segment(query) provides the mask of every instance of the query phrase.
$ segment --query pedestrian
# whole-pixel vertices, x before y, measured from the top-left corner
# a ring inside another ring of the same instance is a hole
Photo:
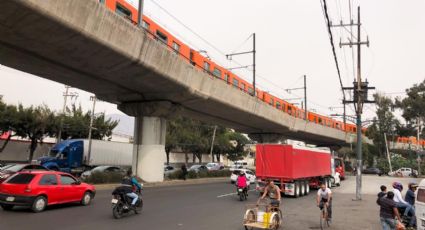
[[[186,180],[187,173],[188,173],[186,164],[183,164],[181,167],[183,180]]]
[[[397,220],[401,222],[401,219],[395,203],[393,199],[394,199],[394,193],[390,191],[389,191],[386,196],[385,196],[378,200],[378,204],[380,205],[380,219],[381,225],[383,230],[396,230],[397,222]]]
[[[377,201],[376,201],[379,206],[379,200],[384,197],[387,193],[387,187],[385,185],[381,185],[380,190],[381,188],[381,192],[380,192],[376,195],[378,196]]]
[[[405,199],[406,202],[413,206],[415,205],[415,192],[418,186],[417,183],[416,183],[413,182],[408,184],[408,191],[406,192]]]

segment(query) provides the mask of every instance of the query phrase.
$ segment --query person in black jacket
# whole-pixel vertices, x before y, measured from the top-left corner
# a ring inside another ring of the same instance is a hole
[[[186,175],[187,177],[188,171],[186,165],[187,164],[183,164],[181,167],[183,180],[186,180]]]

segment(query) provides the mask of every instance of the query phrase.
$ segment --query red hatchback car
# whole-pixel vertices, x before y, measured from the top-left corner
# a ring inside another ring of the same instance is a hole
[[[16,174],[0,184],[0,206],[5,210],[10,210],[15,206],[28,206],[35,212],[41,212],[49,205],[67,203],[78,202],[84,205],[89,205],[95,194],[95,187],[86,183],[82,183],[71,175],[66,173],[53,171],[23,171]]]

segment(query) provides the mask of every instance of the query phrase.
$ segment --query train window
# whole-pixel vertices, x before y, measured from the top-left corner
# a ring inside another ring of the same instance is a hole
[[[168,41],[168,39],[166,35],[161,32],[162,31],[157,30],[156,33],[157,37],[162,41],[165,43],[169,42]]]
[[[210,64],[208,62],[204,62],[204,71],[205,69],[208,73],[210,70]]]
[[[194,51],[192,50],[190,50],[190,58],[189,56],[191,64],[193,65],[197,64],[194,62]]]
[[[217,69],[219,68],[214,68],[213,73],[213,75],[217,77],[217,78],[221,78],[221,70]]]
[[[241,90],[245,90],[245,84],[241,83],[240,88]]]
[[[131,19],[132,14],[130,10],[121,5],[122,4],[117,3],[116,5],[116,9],[115,12],[120,15],[126,18]]]
[[[227,82],[229,82],[229,76],[226,72],[224,80]]]
[[[274,100],[275,99],[271,98],[269,104],[273,106],[274,104]]]
[[[276,107],[277,109],[281,109],[281,105],[279,101],[276,102]]]
[[[319,117],[318,119],[318,123],[322,123],[322,118]]]
[[[288,108],[288,114],[292,115],[292,107],[290,105]]]
[[[177,53],[179,53],[180,49],[180,45],[175,42],[174,41],[172,46],[173,48],[176,52]]]
[[[254,92],[253,88],[249,87],[248,88],[248,93],[252,95]]]
[[[142,27],[147,30],[151,29],[150,28],[150,24],[145,21],[142,21]]]
[[[234,78],[233,81],[233,86],[238,87],[239,83],[239,81],[238,80]]]

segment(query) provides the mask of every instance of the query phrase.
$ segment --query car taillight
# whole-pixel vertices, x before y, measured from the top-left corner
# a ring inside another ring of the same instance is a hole
[[[28,184],[28,187],[27,185],[24,191],[28,193],[31,192],[31,188]]]

